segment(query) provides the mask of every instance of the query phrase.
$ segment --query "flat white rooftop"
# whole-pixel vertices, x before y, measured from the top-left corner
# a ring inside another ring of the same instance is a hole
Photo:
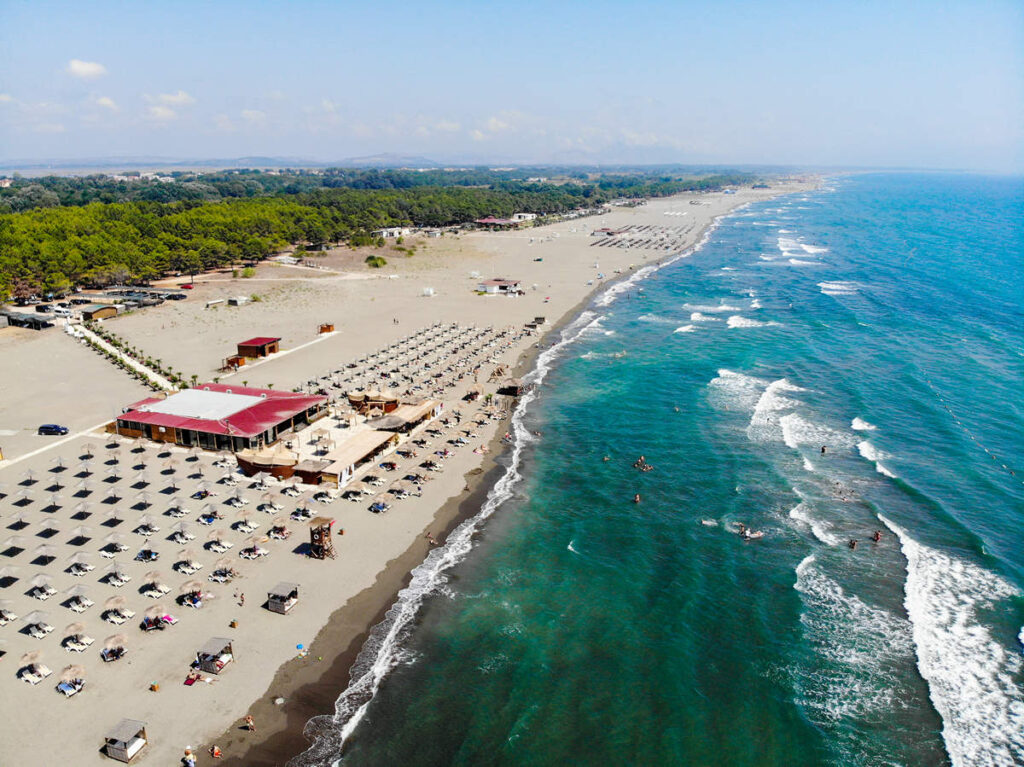
[[[146,412],[154,412],[182,417],[211,420],[221,420],[264,401],[262,397],[196,389],[187,389],[172,395],[161,401],[138,408]]]

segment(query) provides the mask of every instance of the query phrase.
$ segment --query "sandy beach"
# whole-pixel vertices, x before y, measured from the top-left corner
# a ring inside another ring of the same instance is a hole
[[[444,393],[445,415],[461,411],[462,423],[448,425],[437,446],[471,423],[472,435],[422,487],[421,496],[395,502],[386,514],[370,514],[365,503],[339,499],[315,509],[337,519],[337,560],[316,561],[295,552],[309,534],[304,524],[290,521],[291,539],[266,543],[270,555],[256,562],[243,561],[236,555],[247,534],[232,528],[233,514],[222,525],[239,577],[225,585],[205,580],[221,556],[202,548],[209,529],[193,523],[202,503],[186,500],[194,557],[205,567],[194,575],[212,595],[197,611],[173,603],[187,577],[171,569],[184,546],[167,539],[178,519],[162,515],[172,497],[186,497],[199,482],[221,475],[216,453],[190,457],[184,449],[114,438],[96,430],[126,406],[151,392],[57,328],[40,334],[6,327],[0,333],[5,384],[0,406],[0,517],[4,525],[0,568],[10,568],[0,591],[0,606],[16,617],[3,627],[0,711],[6,722],[0,741],[11,763],[99,764],[104,733],[124,717],[146,722],[149,745],[133,763],[177,764],[187,746],[197,751],[199,764],[212,764],[210,745],[221,747],[225,764],[278,765],[302,751],[302,727],[312,715],[330,713],[365,637],[430,548],[427,532],[438,539],[478,509],[493,479],[503,426],[500,409],[460,401],[472,381],[463,380]],[[667,198],[597,216],[511,232],[474,232],[428,240],[416,237],[417,251],[371,271],[343,248],[320,257],[321,270],[264,263],[251,278],[204,274],[188,298],[106,321],[104,327],[187,377],[289,391],[441,322],[468,336],[487,328],[508,334],[478,353],[485,374],[499,364],[522,370],[546,335],[605,284],[696,244],[715,218],[747,203],[811,186],[795,182],[787,187]],[[196,651],[213,636],[232,639],[234,660],[221,676],[189,686],[183,684]],[[253,336],[281,337],[282,353],[228,375],[218,370],[238,342]],[[281,580],[300,584],[300,604],[282,616],[263,608],[268,589]],[[477,296],[479,281],[498,277],[520,280],[524,296]],[[178,619],[167,630],[139,632],[138,619],[158,602]],[[34,650],[53,673],[34,686],[18,678],[23,656]],[[85,688],[69,699],[53,690],[68,664],[82,665]],[[102,619],[110,599],[120,596],[135,618],[117,626]],[[111,664],[99,659],[107,637],[125,634],[126,656]],[[67,651],[62,644],[74,622],[95,642],[81,653]],[[121,535],[128,549],[111,560],[98,552],[109,535]],[[53,630],[38,639],[28,633],[25,618],[36,610]],[[169,592],[157,601],[141,592],[154,569]],[[80,614],[66,606],[79,585],[95,604]],[[131,581],[119,588],[101,581],[114,560]],[[67,437],[37,437],[36,426],[51,422],[69,426]],[[161,554],[157,564],[132,561],[146,540]],[[161,529],[147,537],[133,531],[147,510]],[[243,478],[238,490],[253,507],[265,494]],[[601,247],[593,229],[629,230]],[[244,306],[207,303],[237,295],[260,297]],[[78,555],[94,568],[78,577],[67,571]],[[524,325],[539,316],[547,319],[537,334],[521,335]],[[41,736],[43,722],[59,723],[61,737]],[[41,600],[28,595],[39,583],[54,594]],[[150,493],[152,508],[136,508],[140,492]],[[337,332],[318,337],[318,324],[334,323]],[[246,713],[255,717],[256,733],[241,728]],[[254,510],[253,519],[265,532],[270,518]],[[484,393],[494,393],[498,385],[481,377]],[[107,503],[110,487],[123,496]],[[415,465],[402,459],[399,474]]]

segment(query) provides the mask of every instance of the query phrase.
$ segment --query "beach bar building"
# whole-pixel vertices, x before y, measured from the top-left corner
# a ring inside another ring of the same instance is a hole
[[[367,425],[376,430],[401,432],[408,433],[418,426],[439,416],[443,408],[442,402],[429,399],[416,404],[405,403],[396,408],[387,415],[368,421]]]
[[[149,398],[127,406],[109,430],[131,437],[145,437],[156,441],[214,450],[241,451],[275,443],[282,433],[299,429],[326,415],[328,398],[321,395],[309,395],[232,385],[206,383],[192,389],[187,389],[163,398]]]
[[[281,614],[286,614],[294,607],[298,600],[298,584],[286,582],[278,582],[268,593],[267,610]]]
[[[117,316],[118,311],[115,305],[108,304],[89,304],[80,308],[81,318],[86,321],[101,320]]]
[[[237,354],[242,357],[249,358],[263,358],[280,351],[280,344],[281,338],[277,337],[255,337],[237,344]]]
[[[233,651],[231,639],[215,637],[207,641],[197,653],[196,658],[197,667],[201,670],[215,675],[220,673],[229,664],[233,661]]]
[[[145,727],[145,722],[128,719],[123,719],[105,735],[105,744],[104,749],[107,756],[115,760],[130,763],[142,750],[148,742]]]
[[[398,444],[400,437],[394,432],[371,429],[358,432],[327,454],[326,458],[331,463],[322,470],[323,479],[340,487],[347,483],[358,468],[386,452],[392,447]]]

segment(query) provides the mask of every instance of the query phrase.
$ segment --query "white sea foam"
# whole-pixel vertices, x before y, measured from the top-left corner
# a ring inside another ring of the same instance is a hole
[[[709,313],[720,313],[734,311],[741,311],[741,307],[732,306],[725,303],[715,304],[695,304],[685,303],[682,308],[692,312]]]
[[[779,323],[771,321],[761,321],[737,315],[728,317],[727,324],[728,328],[751,328],[773,326],[777,326]]]
[[[839,736],[843,739],[857,738],[842,726],[852,721],[881,723],[895,709],[906,704],[913,694],[900,679],[898,669],[913,659],[913,645],[910,626],[906,620],[879,607],[871,605],[839,585],[811,555],[805,558],[797,567],[794,588],[800,593],[804,608],[801,617],[804,635],[818,657],[800,670],[797,681],[802,703],[818,723],[829,727],[840,725]],[[855,745],[848,740],[846,748]]]
[[[848,281],[828,281],[818,283],[818,286],[823,294],[832,296],[849,295],[854,295],[858,293],[859,287],[857,283]]]
[[[858,442],[857,447],[859,454],[866,459],[874,463],[877,471],[885,476],[892,478],[898,477],[882,463],[882,460],[892,457],[879,449],[866,440]]]
[[[806,456],[802,456],[803,467],[805,471],[810,472],[814,472],[815,468],[813,464]]]
[[[905,606],[910,618],[920,673],[928,684],[930,697],[943,722],[943,738],[953,767],[1024,764],[1024,693],[1016,680],[1023,669],[1020,654],[1000,643],[978,617],[995,609],[1001,602],[1021,595],[1007,580],[983,568],[915,541],[899,526],[882,516],[882,521],[898,536],[907,562]]]
[[[515,437],[509,468],[495,483],[477,515],[459,525],[448,537],[444,545],[432,549],[424,561],[412,571],[409,585],[403,588],[382,622],[375,626],[353,665],[349,685],[336,700],[334,717],[316,717],[306,724],[306,734],[315,738],[314,744],[300,759],[316,758],[337,753],[362,719],[380,684],[392,669],[410,657],[402,647],[423,601],[430,595],[443,590],[448,579],[447,571],[465,557],[472,548],[474,536],[484,521],[492,515],[501,504],[512,497],[514,487],[521,480],[520,468],[524,446],[535,439],[523,423],[526,410],[537,395],[537,388],[531,388],[519,401],[512,416],[510,430]],[[588,331],[600,326],[601,317],[589,310],[583,312],[563,332],[559,341],[538,355],[534,369],[523,379],[528,383],[541,384],[560,353]]]
[[[810,447],[816,450],[822,446],[834,450],[838,448],[851,448],[856,440],[847,433],[810,420],[800,414],[791,412],[780,417],[779,423],[782,440],[788,447],[798,450],[803,447]]]
[[[825,247],[803,244],[801,242],[800,247],[805,253],[812,254],[824,253],[829,251],[829,249]]]
[[[811,531],[818,540],[830,546],[837,546],[841,543],[841,539],[831,532],[832,527],[828,523],[813,516],[809,507],[804,500],[788,511],[788,516]]]
[[[756,298],[751,301],[749,309],[754,310],[762,308],[762,304],[759,299]]]
[[[817,261],[812,261],[804,259],[794,258],[789,258],[788,263],[793,266],[820,266],[824,265],[823,262]]]
[[[801,387],[796,386],[783,378],[772,382],[765,387],[756,401],[747,430],[747,435],[751,440],[759,442],[777,441],[782,438],[782,429],[779,422],[781,414],[790,411],[799,405],[798,401],[786,395],[803,391]]]
[[[720,321],[720,318],[714,317],[710,317],[706,315],[701,312],[692,312],[690,316],[690,322],[715,322]]]
[[[718,369],[716,377],[708,383],[709,400],[713,406],[727,410],[738,409],[749,412],[754,410],[765,388],[770,382],[766,380],[724,369]]]
[[[637,320],[643,322],[648,323],[663,324],[672,323],[676,321],[670,318],[666,318],[652,314],[646,314],[638,316]]]
[[[705,526],[712,527],[717,527],[719,524],[717,520],[713,519],[701,519],[701,524]]]
[[[696,331],[696,326],[692,324],[688,324],[677,328],[672,332],[677,333],[691,333]]]
[[[567,547],[568,551],[573,552],[571,553],[579,554],[580,552],[576,549],[573,547],[574,539],[569,542],[569,543]]]
[[[851,429],[859,431],[873,431],[877,429],[876,426],[856,416],[851,423]]]
[[[793,233],[792,230],[783,229],[779,229],[776,231],[780,234],[789,234]]]

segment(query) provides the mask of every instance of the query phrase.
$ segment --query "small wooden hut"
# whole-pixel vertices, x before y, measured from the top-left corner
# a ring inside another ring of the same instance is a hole
[[[145,727],[145,722],[123,718],[116,726],[109,731],[105,737],[104,751],[108,757],[129,764],[142,750],[148,742]]]

